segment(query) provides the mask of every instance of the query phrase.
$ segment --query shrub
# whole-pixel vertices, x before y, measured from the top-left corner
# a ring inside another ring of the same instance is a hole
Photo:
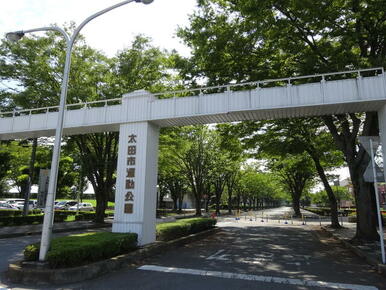
[[[20,216],[22,215],[22,211],[20,210],[15,210],[3,209],[5,210],[0,210],[0,218],[3,217]]]
[[[157,240],[166,241],[178,238],[184,236],[192,234],[212,228],[216,223],[216,219],[204,218],[192,218],[188,219],[183,219],[176,222],[158,224],[156,228]]]
[[[0,217],[22,216],[23,212],[22,210],[13,210],[4,209],[0,210]],[[29,210],[29,214],[37,214],[41,213],[41,210],[39,209],[32,209],[34,210]]]
[[[76,215],[76,211],[64,210],[55,210],[55,216],[64,216],[66,217],[72,215]]]
[[[98,232],[91,233],[88,233],[56,238],[52,240],[50,248],[47,254],[47,261],[51,268],[58,268],[79,266],[85,264],[112,257],[128,252],[135,249],[137,245],[137,234],[133,233],[124,234],[122,233]],[[26,247],[24,251],[24,258],[28,261],[37,261],[38,257],[40,244],[36,243]]]
[[[43,223],[44,215],[42,214],[33,214],[35,215],[21,216],[12,216],[0,217],[0,225],[4,226],[8,226],[15,225],[15,226],[22,225],[27,225],[37,223]],[[54,218],[54,222],[64,222],[64,221],[66,217],[64,216],[56,216],[55,214]]]
[[[75,220],[78,221],[84,221],[91,220],[95,220],[96,216],[96,212],[92,211],[94,212],[79,212],[79,214],[75,216]],[[112,213],[110,212],[105,212],[105,215],[103,216],[107,217]]]

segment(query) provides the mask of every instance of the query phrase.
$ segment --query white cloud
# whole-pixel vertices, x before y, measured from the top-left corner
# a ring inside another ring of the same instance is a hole
[[[188,14],[192,13],[195,7],[195,0],[155,0],[152,4],[146,5],[139,3],[130,3],[97,18],[88,24],[82,31],[90,45],[95,48],[103,51],[109,55],[113,55],[130,44],[134,36],[141,33],[152,38],[154,45],[170,50],[175,49],[185,56],[189,54],[189,49],[182,44],[174,35],[178,26],[184,26],[188,24]],[[0,34],[10,31],[46,26],[55,23],[62,25],[66,22],[74,21],[78,24],[93,13],[119,2],[110,0],[2,0],[0,12]]]

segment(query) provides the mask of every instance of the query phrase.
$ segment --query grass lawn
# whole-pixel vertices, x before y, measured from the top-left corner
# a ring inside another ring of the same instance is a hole
[[[65,220],[65,222],[71,222],[75,221],[75,215],[71,215],[67,216],[67,218]]]

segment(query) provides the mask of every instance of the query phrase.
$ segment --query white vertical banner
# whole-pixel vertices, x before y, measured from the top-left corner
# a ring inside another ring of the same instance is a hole
[[[374,158],[375,152],[374,147],[378,148],[378,143],[374,143],[377,144],[373,146],[373,141],[370,136],[370,153],[373,172],[373,178],[376,201],[377,210],[378,222],[379,234],[380,238],[381,254],[382,263],[385,264],[385,259],[384,238],[384,233],[382,223],[382,216],[380,208],[380,203],[379,198],[378,187],[376,171],[376,166]]]
[[[359,139],[360,143],[370,156],[370,163],[366,170],[364,174],[364,178],[366,182],[372,182],[374,186],[375,195],[376,201],[376,205],[378,221],[379,235],[380,240],[381,256],[382,263],[385,264],[386,260],[385,258],[384,239],[384,235],[382,221],[382,216],[380,208],[380,204],[378,188],[378,181],[385,181],[383,172],[377,165],[375,161],[375,156],[380,143],[380,137],[376,136],[360,136]],[[385,152],[382,153],[385,155]]]
[[[138,234],[138,241],[141,246],[155,241],[156,207],[157,164],[158,162],[158,150],[159,128],[149,122],[137,122],[139,123],[121,124],[120,129],[118,158],[115,203],[115,208],[113,228],[113,232],[134,232]]]

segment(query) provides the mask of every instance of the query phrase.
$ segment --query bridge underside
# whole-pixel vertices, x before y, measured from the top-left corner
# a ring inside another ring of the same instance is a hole
[[[191,116],[174,118],[169,118],[152,120],[150,121],[160,127],[182,126],[196,124],[205,124],[233,122],[248,120],[266,120],[286,118],[319,116],[349,113],[355,113],[375,111],[379,111],[386,103],[386,99],[349,102],[336,104],[327,104],[303,106],[297,106],[282,108],[275,108],[252,110],[244,110],[195,116]],[[113,123],[111,124],[94,124],[91,126],[80,126],[64,128],[64,134],[68,136],[73,135],[81,134],[119,131],[120,123]],[[29,131],[0,134],[0,140],[22,139],[55,135],[55,129],[47,130],[33,130]]]
[[[270,120],[286,118],[305,117],[342,114],[349,113],[356,113],[378,111],[386,103],[385,99],[378,100],[336,104],[328,104],[316,106],[315,105],[309,106],[296,106],[284,108],[275,108],[255,110],[245,110],[220,114],[201,116],[196,116],[183,118],[167,119],[162,119],[154,121],[154,122],[161,127],[181,126],[195,124],[203,124],[220,123],[240,121],[251,120]]]

